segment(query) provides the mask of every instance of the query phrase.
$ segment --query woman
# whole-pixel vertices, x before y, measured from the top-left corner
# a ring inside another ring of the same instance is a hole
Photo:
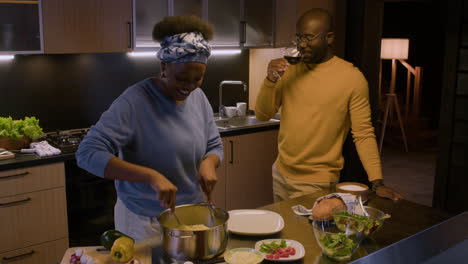
[[[157,55],[161,62],[161,75],[141,81],[130,87],[112,103],[110,107],[90,130],[80,145],[76,155],[79,166],[98,176],[114,180],[118,197],[114,213],[116,229],[136,239],[142,239],[158,235],[153,227],[157,216],[166,208],[173,208],[177,204],[199,203],[203,200],[203,191],[210,201],[210,195],[217,181],[216,167],[219,165],[223,151],[220,136],[214,121],[212,108],[200,87],[202,83],[211,49],[207,42],[213,34],[211,25],[194,16],[167,17],[153,28],[153,39],[160,42],[161,48]]]

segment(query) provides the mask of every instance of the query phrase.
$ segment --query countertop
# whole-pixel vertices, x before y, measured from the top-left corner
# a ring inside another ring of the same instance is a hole
[[[367,205],[377,208],[393,216],[389,219],[385,220],[383,227],[373,235],[373,239],[366,239],[358,250],[353,256],[353,260],[361,258],[375,251],[393,244],[445,220],[451,216],[446,213],[433,208],[421,205],[404,200],[396,202],[371,195]],[[301,204],[308,208],[312,208],[315,201],[318,197],[328,194],[328,192],[317,192],[317,193],[282,202],[276,203],[259,208],[276,212],[282,216],[285,222],[285,227],[281,232],[275,235],[264,237],[250,237],[234,235],[230,235],[227,248],[248,247],[253,248],[256,241],[269,238],[277,238],[292,239],[302,243],[305,248],[306,254],[302,261],[295,263],[334,263],[326,257],[322,255],[321,250],[316,242],[311,222],[307,217],[295,215],[291,210],[291,206]]]
[[[16,157],[14,158],[4,160],[0,160],[0,171],[12,169],[16,169],[25,167],[41,165],[46,164],[57,162],[61,162],[75,159],[75,152],[71,152],[48,157],[44,157],[42,158],[36,155],[32,154],[16,154]],[[260,132],[277,129],[279,128],[279,123],[273,123],[266,126],[258,127],[250,127],[231,129],[221,129],[219,130],[221,137],[235,136],[240,135]]]
[[[378,197],[371,194],[366,205],[377,208],[391,215],[390,219],[385,220],[383,227],[370,238],[365,239],[353,256],[351,261],[360,260],[372,253],[377,253],[400,241],[404,240],[416,234],[448,219],[452,216],[440,210],[429,207],[404,200],[396,202],[391,200]],[[230,249],[242,247],[253,248],[256,242],[264,239],[279,238],[296,240],[304,246],[305,250],[305,254],[304,258],[298,261],[288,263],[321,264],[335,264],[339,262],[334,262],[322,254],[321,250],[316,241],[312,227],[311,222],[307,217],[295,215],[290,208],[294,205],[301,204],[308,208],[312,208],[314,203],[317,198],[330,193],[327,191],[323,191],[293,199],[271,204],[257,209],[274,211],[281,215],[284,219],[285,225],[282,231],[276,234],[268,236],[243,236],[230,233],[226,251]],[[171,263],[162,257],[164,254],[161,247],[154,247],[153,252],[152,263],[161,264]],[[265,260],[263,263],[278,263]]]

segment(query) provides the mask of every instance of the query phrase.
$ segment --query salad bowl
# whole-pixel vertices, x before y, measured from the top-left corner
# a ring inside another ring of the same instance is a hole
[[[385,219],[390,218],[390,215],[386,214],[380,210],[369,206],[363,206],[364,211],[366,212],[367,216],[354,214],[347,211],[345,207],[335,208],[333,218],[337,226],[340,230],[345,231],[347,226],[351,225],[357,230],[361,232],[366,236],[370,236],[379,230],[380,230],[383,225]]]
[[[365,236],[359,226],[354,225],[355,222],[350,218],[338,228],[334,221],[328,221],[314,220],[312,223],[314,233],[317,243],[322,250],[323,254],[332,259],[338,261],[346,261],[350,260],[353,254],[358,248],[362,240]]]

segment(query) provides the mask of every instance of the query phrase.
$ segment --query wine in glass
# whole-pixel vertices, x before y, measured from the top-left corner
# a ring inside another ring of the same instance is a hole
[[[293,42],[290,43],[290,45],[286,46],[283,51],[283,57],[287,60],[289,64],[296,64],[302,61],[302,57],[300,53],[297,48],[297,43],[293,41]]]

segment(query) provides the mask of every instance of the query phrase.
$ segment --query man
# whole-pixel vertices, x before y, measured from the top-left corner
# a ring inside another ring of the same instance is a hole
[[[265,79],[258,95],[255,112],[258,120],[267,120],[274,116],[281,106],[281,123],[278,142],[279,155],[273,166],[273,188],[275,201],[289,199],[323,189],[328,189],[330,185],[338,181],[340,171],[343,167],[342,146],[350,128],[360,158],[372,184],[372,188],[379,196],[399,200],[402,196],[390,188],[384,186],[379,155],[373,127],[371,121],[371,114],[368,96],[368,84],[361,72],[350,63],[335,56],[332,49],[334,38],[334,27],[331,15],[324,9],[311,9],[299,18],[297,25],[297,34],[296,38],[298,49],[302,57],[302,62],[292,66],[283,58],[270,61]]]

